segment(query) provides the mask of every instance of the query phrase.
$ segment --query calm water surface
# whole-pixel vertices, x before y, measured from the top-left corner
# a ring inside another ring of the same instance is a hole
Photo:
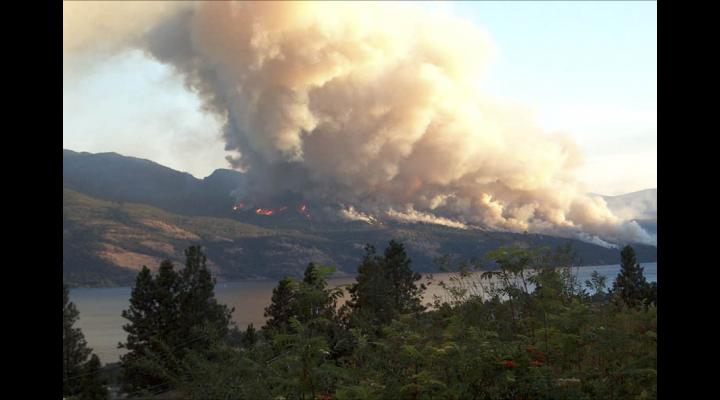
[[[121,317],[122,310],[128,308],[131,287],[119,287],[117,288],[79,288],[70,290],[70,298],[77,306],[80,312],[80,318],[77,324],[84,334],[89,346],[97,353],[103,363],[115,362],[123,352],[116,347],[118,343],[125,340],[125,333],[122,328],[127,321]],[[251,322],[258,328],[266,321],[263,315],[264,309],[270,302],[272,290],[278,282],[269,281],[246,281],[217,283],[215,290],[218,301],[236,309],[232,317],[239,327],[243,329]],[[577,269],[579,282],[583,282],[589,278],[592,271],[597,271],[608,278],[609,287],[620,268],[618,264],[601,266],[581,267]],[[644,273],[648,281],[657,281],[657,263],[643,263]],[[433,295],[443,295],[443,290],[436,283],[430,286],[425,294],[425,303],[433,300]],[[354,278],[329,279],[330,286],[334,287],[354,282]],[[448,281],[450,273],[433,274],[433,281]]]

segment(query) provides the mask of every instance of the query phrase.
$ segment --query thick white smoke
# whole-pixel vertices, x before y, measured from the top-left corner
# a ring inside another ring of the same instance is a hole
[[[582,160],[572,140],[543,132],[524,109],[497,101],[484,93],[480,82],[493,54],[490,40],[481,30],[459,18],[432,14],[419,7],[385,3],[219,2],[146,4],[133,2],[115,6],[109,13],[106,4],[65,3],[65,51],[79,52],[83,47],[111,51],[125,45],[143,48],[149,56],[173,66],[204,102],[206,110],[225,119],[224,137],[232,166],[247,172],[259,190],[270,193],[290,190],[303,193],[307,198],[353,206],[338,212],[358,216],[386,215],[400,220],[434,222],[460,227],[468,225],[507,230],[541,232],[617,241],[651,242],[651,238],[636,224],[614,216],[601,198],[586,196],[572,174]]]

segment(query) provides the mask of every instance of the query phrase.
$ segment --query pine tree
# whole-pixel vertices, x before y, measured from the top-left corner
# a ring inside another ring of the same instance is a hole
[[[211,330],[220,337],[225,337],[233,326],[231,317],[234,310],[218,303],[214,293],[215,282],[207,266],[207,259],[199,246],[191,246],[185,251],[186,261],[185,268],[181,271],[180,288],[178,297],[179,309],[179,328],[176,332],[178,336],[188,338],[197,337],[201,339],[191,344],[192,348],[208,348],[209,342],[204,337],[203,331]]]
[[[621,298],[624,303],[631,307],[637,306],[642,303],[647,293],[647,289],[648,285],[646,279],[643,274],[643,269],[637,261],[634,249],[629,244],[621,250],[621,270],[614,282],[612,292]]]
[[[67,285],[63,284],[63,395],[72,395],[78,393],[79,389],[79,382],[78,378],[83,372],[83,365],[91,353],[91,349],[88,348],[84,336],[79,328],[75,328],[74,325],[79,318],[79,312],[74,304],[69,299],[69,290]]]
[[[282,332],[286,330],[290,319],[294,314],[294,301],[296,293],[296,285],[292,278],[286,277],[278,282],[278,284],[273,290],[271,300],[271,304],[265,308],[264,316],[268,318],[263,328],[265,335],[271,335],[277,332]]]
[[[644,304],[647,306],[652,305],[657,306],[657,283],[655,282],[650,282],[646,287],[644,298]]]
[[[303,279],[303,283],[315,287],[319,287],[324,288],[326,284],[324,277],[320,268],[316,263],[310,262],[304,273]]]
[[[391,239],[384,253],[383,268],[392,285],[392,297],[394,302],[394,306],[398,313],[410,313],[422,311],[422,293],[425,289],[424,285],[417,286],[415,283],[421,279],[421,275],[411,270],[411,260],[405,252],[404,245]]]
[[[175,271],[173,263],[167,259],[161,263],[154,281],[152,295],[156,309],[154,310],[155,320],[155,328],[158,339],[170,346],[176,346],[179,338],[178,331],[181,328],[178,316],[180,315],[180,305],[177,300],[182,288],[181,275]]]
[[[305,323],[317,318],[323,318],[328,321],[336,319],[336,301],[340,294],[338,291],[327,289],[327,277],[334,271],[334,267],[326,267],[310,262],[305,271],[303,280],[298,287],[295,297],[295,309],[294,314],[300,322]]]
[[[257,341],[257,335],[253,323],[250,323],[247,327],[245,332],[242,335],[240,343],[242,347],[247,348],[251,348]]]
[[[107,399],[109,394],[107,388],[105,387],[106,381],[101,375],[100,369],[101,365],[100,361],[97,355],[93,354],[89,361],[84,365],[83,372],[83,376],[80,382],[80,386],[78,400],[103,400]]]
[[[343,307],[343,313],[349,325],[367,331],[389,321],[389,314],[385,312],[390,301],[385,297],[389,290],[388,282],[384,277],[381,264],[382,260],[376,253],[374,246],[367,244],[365,248],[365,254],[361,263],[358,268],[358,273],[356,277],[356,282],[349,287],[350,300]]]
[[[128,334],[127,341],[119,346],[128,349],[127,353],[120,358],[123,366],[122,379],[125,391],[134,391],[149,387],[162,386],[166,381],[164,375],[175,373],[185,355],[191,349],[202,351],[210,346],[208,331],[212,331],[214,337],[225,338],[231,330],[231,309],[218,303],[214,294],[215,283],[207,266],[207,260],[199,246],[192,246],[186,250],[186,266],[181,272],[176,272],[172,263],[168,260],[162,262],[154,279],[147,267],[143,267],[137,278],[131,296],[129,309],[124,311],[122,315],[131,322],[123,327]]]
[[[159,327],[159,311],[155,303],[156,293],[155,282],[148,268],[144,265],[137,277],[131,293],[129,309],[122,311],[122,317],[130,322],[122,327],[127,333],[126,343],[119,343],[119,347],[129,351],[120,357],[122,367],[121,378],[124,391],[136,391],[146,387],[154,386],[163,383],[162,378],[147,372],[143,366],[142,361],[149,356],[154,338],[163,334]]]
[[[420,274],[413,272],[411,268],[411,260],[407,255],[402,244],[392,240],[386,249],[383,256],[378,256],[373,246],[367,245],[365,249],[366,253],[359,268],[356,283],[351,286],[349,290],[351,298],[344,312],[351,310],[350,324],[365,330],[376,330],[401,314],[418,312],[423,309],[421,302],[424,285],[417,286],[416,282],[421,279]]]

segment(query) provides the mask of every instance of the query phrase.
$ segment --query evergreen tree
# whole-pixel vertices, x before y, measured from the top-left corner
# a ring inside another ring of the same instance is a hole
[[[480,296],[454,297],[451,303],[438,301],[436,308],[415,313],[417,295],[397,296],[404,274],[392,272],[391,265],[410,267],[398,247],[379,257],[369,245],[361,268],[365,273],[354,286],[356,308],[351,309],[355,317],[367,311],[368,321],[377,322],[384,311],[394,310],[395,314],[376,337],[359,329],[339,327],[339,331],[351,336],[353,342],[343,351],[337,351],[340,335],[321,329],[334,316],[324,306],[334,292],[326,287],[327,268],[314,264],[309,264],[301,281],[283,280],[275,292],[273,316],[284,324],[284,330],[250,345],[253,329],[250,324],[244,334],[248,340],[241,350],[216,336],[209,352],[190,349],[184,359],[182,372],[167,377],[184,397],[203,399],[369,399],[373,398],[452,399],[651,399],[657,398],[657,307],[617,307],[605,301],[595,301],[577,288],[577,281],[566,276],[567,265],[555,262],[558,258],[548,252],[516,247],[500,249],[494,257],[498,267],[494,274],[459,272],[464,280],[450,280],[463,288],[476,282],[489,288],[490,299]],[[600,275],[594,273],[587,285],[597,293],[602,293],[605,282]],[[383,288],[379,292],[387,305],[385,309],[369,295],[373,286]],[[405,282],[412,280],[414,274],[406,274]],[[525,278],[534,290],[526,290]],[[409,299],[403,311],[403,298]]]
[[[232,310],[218,303],[214,295],[214,281],[206,264],[206,258],[199,246],[192,246],[186,250],[186,266],[180,273],[176,272],[172,263],[168,260],[162,262],[154,279],[147,267],[143,267],[137,278],[131,296],[129,309],[123,311],[123,317],[131,321],[123,327],[128,334],[126,342],[120,344],[120,348],[125,348],[129,351],[120,358],[123,366],[122,379],[126,391],[135,391],[149,387],[161,387],[167,381],[163,376],[178,369],[185,354],[192,348],[201,352],[211,346],[206,332],[211,331],[218,337],[223,338],[230,332]]]
[[[157,338],[170,346],[175,346],[179,337],[178,331],[181,327],[181,322],[178,317],[181,313],[178,299],[182,289],[182,280],[180,274],[174,270],[174,266],[172,262],[168,260],[164,260],[159,267],[153,286],[153,291],[152,296],[155,307],[153,311],[155,316],[155,326]]]
[[[391,283],[393,304],[398,313],[410,313],[422,311],[422,296],[425,286],[416,284],[421,278],[420,274],[412,271],[411,266],[411,259],[407,256],[403,244],[395,241],[391,240],[384,253],[383,268],[387,277]]]
[[[327,285],[327,277],[334,271],[334,267],[326,267],[310,262],[305,271],[303,280],[298,287],[295,297],[294,315],[300,322],[305,323],[317,318],[322,318],[329,321],[334,320],[336,316],[336,301],[341,292],[334,290],[328,290]]]
[[[637,261],[634,249],[629,244],[621,250],[621,270],[614,282],[612,291],[626,304],[631,307],[641,304],[646,297],[648,284],[643,274],[643,269]]]
[[[305,328],[310,336],[321,336],[329,348],[331,358],[336,359],[350,351],[353,343],[351,335],[341,326],[337,311],[337,301],[342,295],[342,289],[328,289],[327,278],[335,271],[334,267],[323,266],[311,262],[306,269],[303,280],[298,287],[294,303],[295,317],[299,323],[304,324]]]
[[[644,304],[647,306],[652,305],[657,306],[657,283],[655,282],[650,282],[646,287],[644,299]]]
[[[122,366],[121,379],[125,391],[136,391],[146,387],[157,385],[163,382],[162,378],[147,372],[143,366],[142,362],[150,353],[154,338],[160,335],[167,336],[167,332],[161,332],[159,328],[159,311],[155,303],[156,292],[155,283],[150,270],[144,265],[137,277],[131,293],[129,309],[122,311],[122,317],[130,322],[122,327],[127,333],[126,343],[119,343],[119,348],[126,348],[128,352],[120,357]]]
[[[84,370],[82,379],[80,381],[80,388],[78,398],[78,400],[103,400],[107,399],[109,394],[107,388],[105,387],[106,381],[101,375],[100,369],[101,365],[100,361],[97,355],[93,354],[89,361],[84,366],[83,370]]]
[[[385,325],[400,314],[420,312],[423,308],[421,302],[424,285],[415,285],[421,278],[420,274],[413,272],[411,268],[411,260],[407,255],[402,244],[392,240],[386,249],[383,256],[378,256],[373,246],[367,245],[365,249],[366,253],[359,268],[355,283],[349,288],[350,298],[348,305],[343,309],[345,314],[350,313],[349,324],[367,331],[378,330],[380,326]]]
[[[225,337],[233,326],[231,317],[234,310],[218,303],[214,293],[215,282],[207,266],[207,259],[199,246],[191,246],[185,251],[186,259],[185,268],[181,271],[180,288],[178,296],[179,312],[179,328],[176,332],[178,336],[186,338],[201,337],[200,341],[192,343],[192,347],[201,347],[207,348],[210,344],[204,339],[203,331],[212,330],[221,337]]]
[[[242,335],[240,343],[242,347],[247,348],[251,348],[257,341],[257,335],[253,323],[250,323],[247,327],[246,331]]]
[[[292,278],[286,277],[279,281],[277,286],[273,290],[271,300],[271,304],[265,308],[264,316],[268,318],[263,328],[265,335],[270,336],[277,332],[284,332],[287,328],[290,319],[294,313],[294,301],[296,293],[296,285]]]
[[[324,288],[326,285],[326,281],[324,277],[323,273],[321,269],[316,263],[310,262],[304,273],[303,279],[303,283],[310,286],[315,287]]]
[[[63,284],[63,395],[70,395],[77,394],[79,390],[79,377],[83,372],[83,365],[91,353],[91,349],[88,348],[84,336],[79,328],[73,326],[79,318],[79,312],[74,304],[69,299],[69,290],[67,285]]]
[[[262,330],[271,335],[280,332],[287,332],[289,325],[290,318],[294,317],[303,323],[319,318],[330,321],[335,319],[335,306],[337,298],[341,295],[339,290],[327,290],[327,278],[335,269],[331,267],[325,267],[311,262],[306,269],[302,281],[298,282],[289,277],[282,279],[274,289],[270,304],[265,310],[266,323]]]
[[[361,263],[358,268],[358,272],[355,283],[348,288],[350,299],[343,307],[342,311],[349,325],[367,331],[388,321],[391,317],[386,310],[389,303],[386,295],[389,291],[389,285],[383,274],[381,263],[381,259],[376,253],[374,246],[367,244],[365,248],[365,254]]]

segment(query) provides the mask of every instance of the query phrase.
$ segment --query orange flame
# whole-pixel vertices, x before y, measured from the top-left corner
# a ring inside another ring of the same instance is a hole
[[[257,208],[255,211],[255,213],[259,215],[270,216],[274,214],[274,210],[270,209]]]
[[[302,203],[300,203],[297,208],[297,211],[301,214],[309,218],[310,216],[308,208],[306,204]]]

